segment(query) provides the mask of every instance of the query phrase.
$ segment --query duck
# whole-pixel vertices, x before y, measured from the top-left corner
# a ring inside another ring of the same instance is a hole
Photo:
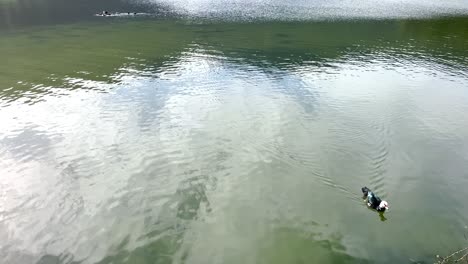
[[[367,201],[367,205],[371,208],[376,210],[380,212],[383,212],[389,210],[389,206],[387,201],[381,199],[368,188],[366,187],[362,187],[361,189],[363,193],[364,197],[363,198]]]
[[[112,14],[108,11],[105,10],[101,12],[95,15],[99,16],[109,16]]]

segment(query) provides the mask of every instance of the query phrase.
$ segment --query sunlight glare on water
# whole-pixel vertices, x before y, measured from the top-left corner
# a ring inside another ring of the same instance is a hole
[[[367,0],[316,0],[312,1],[304,0],[295,1],[269,0],[193,0],[189,1],[179,0],[136,0],[137,3],[140,2],[164,6],[179,14],[183,14],[198,17],[213,17],[227,19],[269,19],[292,20],[314,20],[348,18],[418,18],[445,15],[459,15],[468,14],[468,0],[453,0],[445,1],[429,0],[425,1],[411,0],[387,0],[383,1]]]

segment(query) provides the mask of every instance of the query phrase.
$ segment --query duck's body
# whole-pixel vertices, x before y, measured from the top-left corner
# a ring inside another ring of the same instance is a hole
[[[362,191],[367,202],[367,205],[372,208],[378,211],[382,211],[381,212],[385,211],[389,209],[388,204],[387,202],[381,199],[376,195],[368,188],[363,186]]]
[[[99,16],[111,16],[111,13],[108,11],[105,10],[99,13],[95,15]]]

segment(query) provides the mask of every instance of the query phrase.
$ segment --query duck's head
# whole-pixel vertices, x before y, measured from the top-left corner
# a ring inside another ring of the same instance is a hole
[[[388,210],[389,208],[388,203],[385,201],[381,201],[381,202],[378,207],[378,210]]]

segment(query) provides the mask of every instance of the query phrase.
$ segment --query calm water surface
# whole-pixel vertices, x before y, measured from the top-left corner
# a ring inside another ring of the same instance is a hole
[[[430,2],[407,9],[404,0],[379,4],[375,10],[362,5],[344,12],[331,6],[316,10],[305,3],[254,2],[259,9],[241,5],[246,1],[218,2],[215,6],[208,0],[188,1],[186,7],[179,1],[112,3],[116,11],[149,9],[148,14],[136,17],[102,18],[92,17],[103,5],[80,2],[85,8],[67,18],[44,10],[67,8],[49,0],[28,20],[29,5],[3,0],[1,25],[0,38],[0,243],[1,263],[49,264],[64,263],[391,263],[433,263],[435,253],[443,255],[467,245],[468,230],[468,22],[466,1],[454,1],[444,5]],[[365,184],[390,203],[390,211],[381,216],[365,207],[359,190]]]

